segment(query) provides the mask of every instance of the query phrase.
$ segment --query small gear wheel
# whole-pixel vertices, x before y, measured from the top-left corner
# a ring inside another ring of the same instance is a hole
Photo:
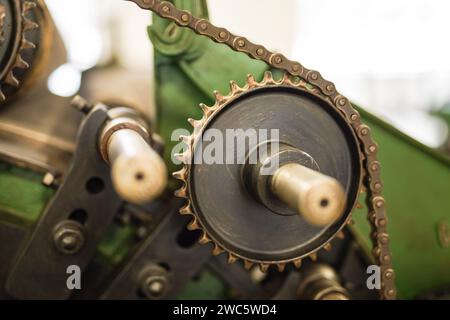
[[[178,159],[184,164],[182,169],[173,175],[184,183],[174,195],[187,199],[187,204],[179,210],[182,215],[192,215],[192,220],[187,229],[203,231],[199,243],[212,243],[214,256],[224,252],[228,253],[228,262],[232,263],[239,259],[243,260],[245,268],[249,269],[258,264],[263,272],[274,264],[282,272],[288,263],[300,268],[303,258],[317,259],[317,251],[321,249],[331,250],[330,242],[335,236],[342,237],[344,226],[351,222],[351,213],[362,187],[363,167],[363,158],[358,140],[352,127],[342,112],[314,85],[285,74],[282,79],[275,80],[270,72],[266,72],[263,80],[259,83],[250,74],[243,88],[231,81],[231,93],[226,97],[215,91],[216,103],[211,107],[200,104],[204,116],[199,120],[188,119],[193,128],[193,135],[180,137],[187,146],[186,151],[178,155]],[[193,160],[208,147],[208,143],[199,143],[208,129],[216,129],[224,134],[227,129],[240,129],[247,130],[252,128],[269,130],[278,129],[280,142],[288,147],[283,156],[287,162],[296,162],[331,177],[339,182],[345,194],[345,204],[339,217],[331,223],[319,226],[313,225],[267,192],[255,193],[251,186],[252,178],[245,174],[244,165],[237,163],[212,164],[198,163]]]
[[[4,103],[14,94],[15,94],[29,76],[32,69],[30,66],[38,54],[36,49],[40,39],[40,33],[38,21],[41,14],[40,7],[36,1],[9,0],[0,0],[0,103]]]

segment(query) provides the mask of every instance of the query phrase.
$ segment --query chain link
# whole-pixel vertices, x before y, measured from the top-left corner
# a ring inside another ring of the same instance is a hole
[[[245,53],[253,59],[263,61],[272,67],[283,70],[292,76],[298,77],[315,86],[343,113],[355,132],[361,144],[361,151],[364,158],[364,165],[366,173],[364,181],[367,192],[366,203],[368,210],[368,219],[372,227],[371,236],[373,248],[372,252],[381,269],[381,282],[380,297],[384,299],[396,299],[396,290],[389,246],[389,237],[387,231],[387,218],[385,210],[385,201],[382,195],[383,186],[380,174],[381,166],[377,159],[378,146],[374,141],[369,127],[362,123],[359,113],[353,108],[349,100],[339,93],[332,82],[325,80],[319,72],[307,69],[299,63],[288,59],[284,55],[267,50],[264,46],[254,44],[246,38],[234,35],[224,28],[216,27],[207,20],[194,17],[190,12],[178,9],[171,2],[156,0],[127,0],[135,3],[143,9],[150,10],[161,17],[169,19],[180,26],[189,28],[198,34],[205,36],[216,42],[225,44],[235,51]]]

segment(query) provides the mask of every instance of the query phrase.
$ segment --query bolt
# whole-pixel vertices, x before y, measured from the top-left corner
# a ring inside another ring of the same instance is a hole
[[[171,281],[170,273],[166,268],[161,265],[152,263],[153,264],[146,265],[140,275],[140,280],[139,293],[149,300],[155,300],[160,299],[167,295],[170,287]]]
[[[57,225],[54,230],[53,235],[53,240],[56,247],[60,252],[64,254],[71,255],[75,254],[80,251],[83,246],[85,242],[85,231],[83,226],[77,222],[70,220],[66,220]]]

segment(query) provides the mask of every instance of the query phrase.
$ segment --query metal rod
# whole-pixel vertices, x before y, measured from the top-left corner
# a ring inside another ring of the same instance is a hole
[[[139,133],[131,129],[120,129],[112,134],[108,141],[107,148],[108,159],[111,166],[111,171],[113,184],[118,194],[124,199],[130,202],[139,204],[148,202],[159,196],[164,190],[167,184],[167,170],[163,161],[156,151],[147,143]]]
[[[340,183],[335,179],[316,171],[295,163],[291,163],[282,166],[276,171],[271,180],[270,185],[272,191],[276,196],[310,223],[317,226],[324,226],[335,222],[343,213],[345,205],[345,193]]]

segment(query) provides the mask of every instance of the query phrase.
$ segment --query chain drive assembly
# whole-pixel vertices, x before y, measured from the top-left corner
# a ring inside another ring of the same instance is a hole
[[[374,142],[369,127],[363,123],[359,114],[353,107],[350,101],[337,91],[333,83],[324,79],[319,72],[307,69],[299,63],[288,59],[281,54],[271,52],[263,46],[254,44],[244,37],[237,36],[222,28],[216,27],[207,20],[194,17],[190,12],[178,9],[171,2],[156,0],[127,0],[135,3],[143,9],[150,10],[162,17],[170,20],[180,26],[189,28],[199,35],[205,36],[218,43],[223,43],[235,51],[245,53],[253,59],[263,61],[272,67],[286,72],[282,80],[274,80],[271,74],[266,74],[265,79],[259,84],[250,75],[244,89],[231,82],[231,95],[223,96],[215,91],[216,103],[211,107],[201,105],[204,115],[203,120],[189,120],[194,128],[193,135],[184,139],[186,143],[191,146],[197,135],[201,133],[203,125],[210,116],[222,106],[224,102],[242,94],[255,87],[268,86],[289,86],[306,88],[312,93],[329,103],[344,116],[354,132],[360,144],[360,155],[363,160],[364,174],[363,180],[364,188],[367,193],[366,202],[368,213],[368,220],[372,228],[371,236],[373,247],[372,253],[376,259],[381,271],[381,282],[380,297],[384,299],[395,299],[396,293],[387,228],[386,204],[382,194],[383,185],[380,177],[381,166],[377,158],[378,145]],[[203,229],[197,220],[191,208],[188,193],[188,169],[186,165],[181,171],[174,173],[175,177],[183,181],[184,185],[176,194],[180,197],[188,199],[188,204],[181,209],[181,214],[188,214],[193,216],[189,229]],[[210,237],[204,230],[200,242],[206,243],[211,241]],[[225,250],[215,243],[213,254],[219,254]],[[229,251],[229,263],[234,262],[238,257]],[[244,259],[244,263],[248,266],[252,266],[253,262]],[[190,156],[189,151],[181,156],[185,159]],[[299,260],[295,260],[293,265],[300,267]],[[268,265],[260,264],[261,269],[267,269]],[[278,265],[279,269],[283,269],[284,265]]]

